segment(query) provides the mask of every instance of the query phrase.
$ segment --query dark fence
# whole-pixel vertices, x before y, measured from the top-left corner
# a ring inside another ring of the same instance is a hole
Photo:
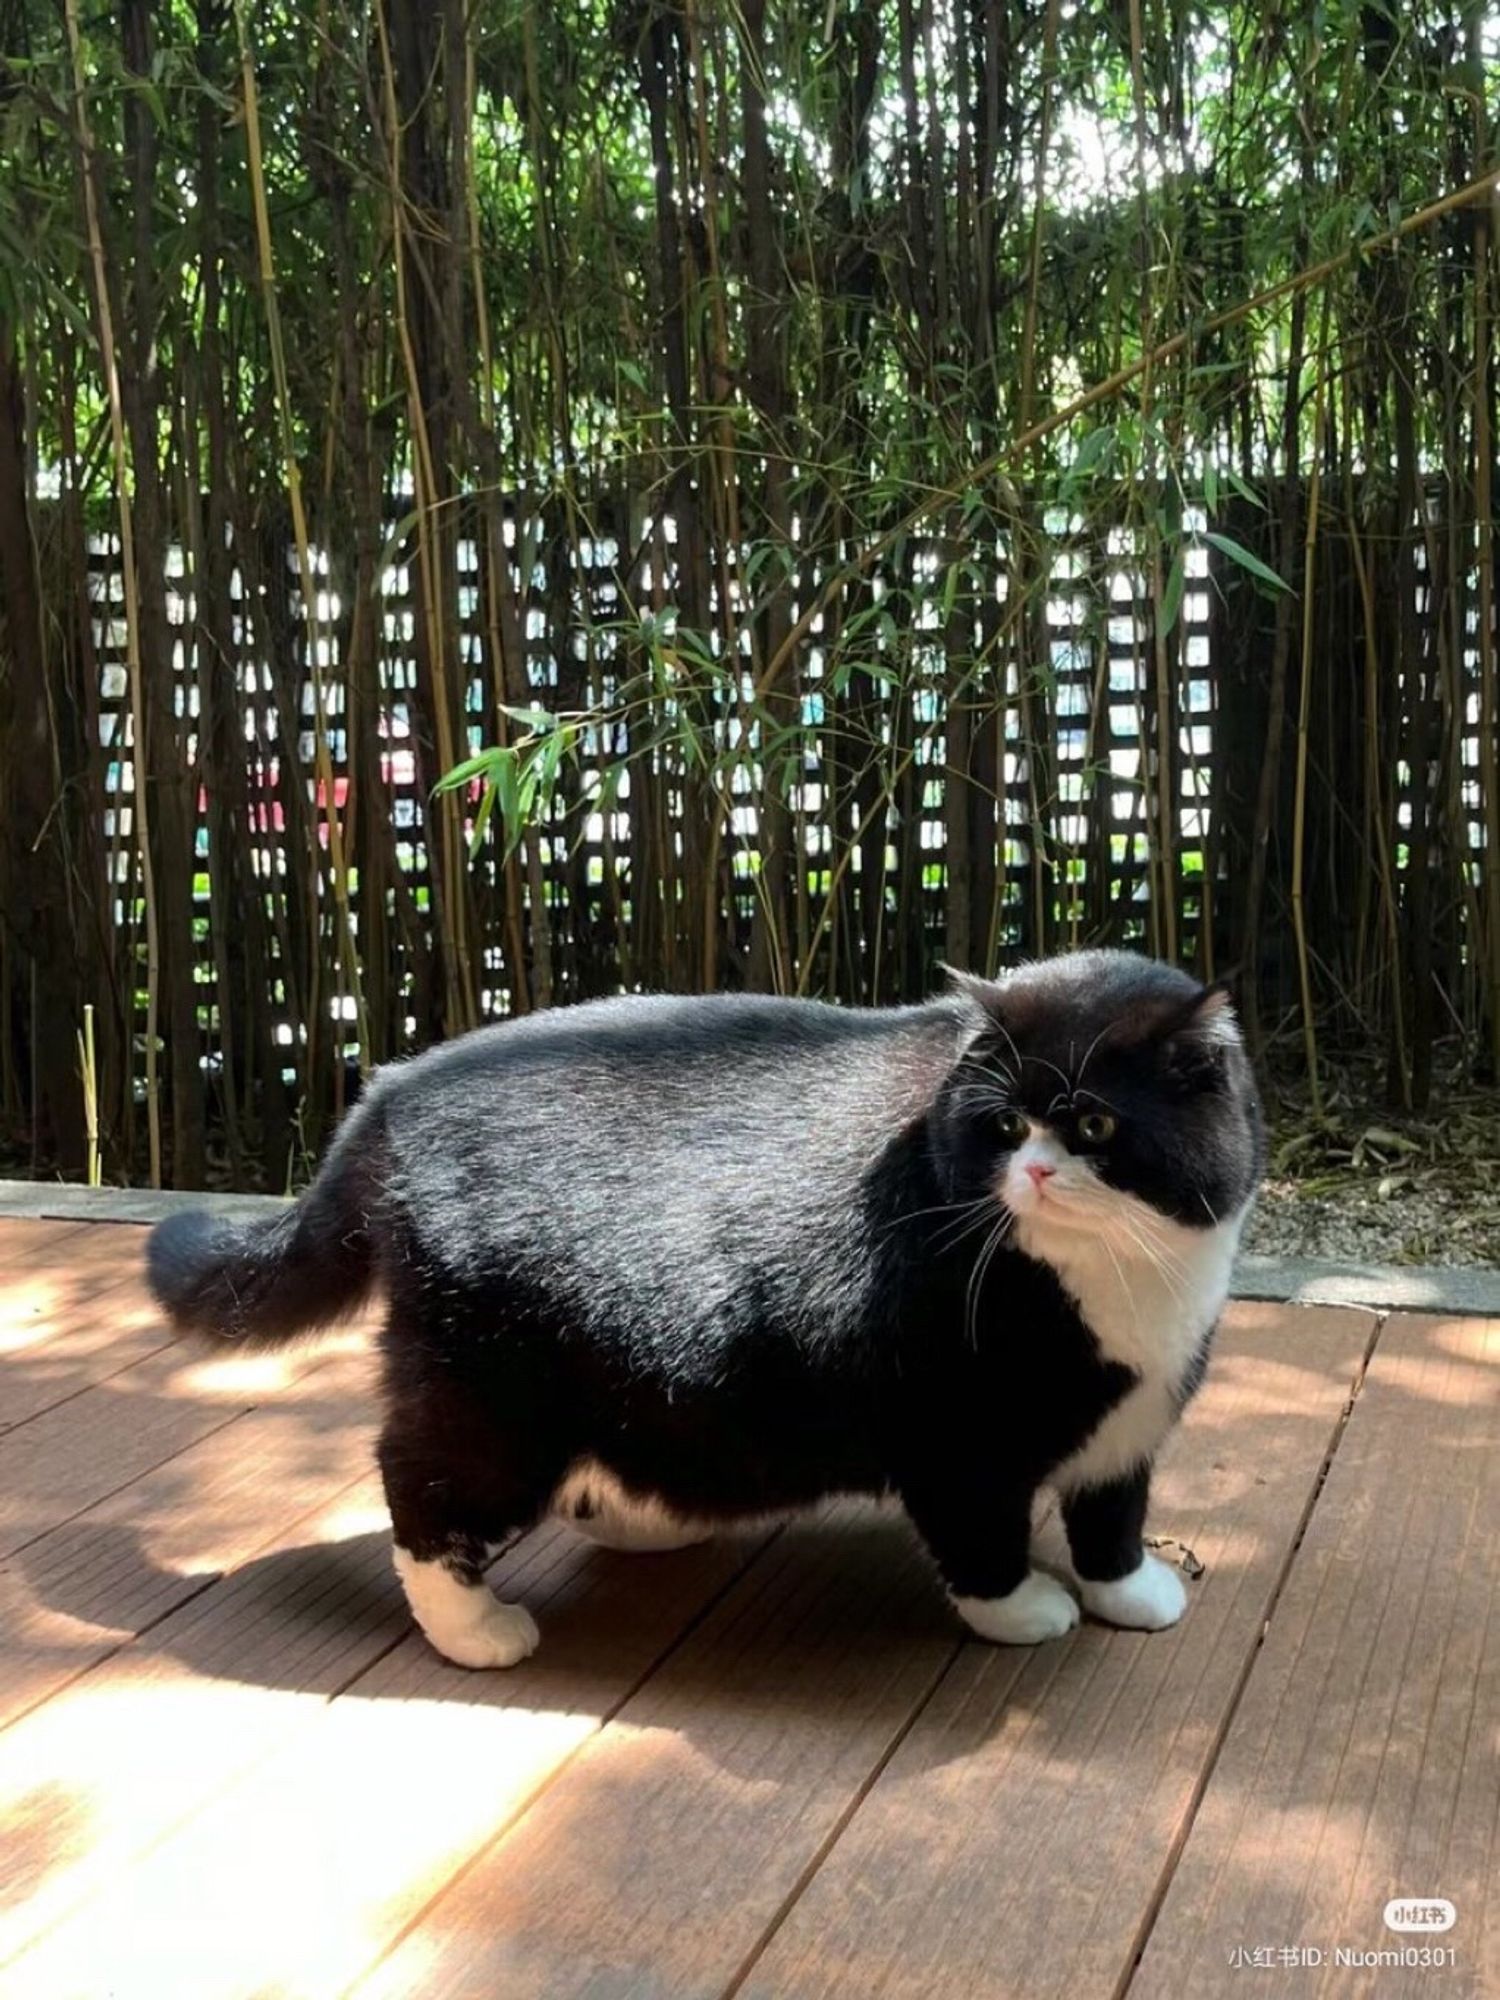
[[[400,523],[366,578],[315,548],[310,617],[287,525],[272,521],[234,546],[215,604],[181,550],[171,555],[163,610],[175,711],[147,801],[175,793],[192,865],[156,873],[155,897],[190,884],[191,1012],[157,995],[162,1037],[196,1021],[195,1060],[160,1065],[177,1180],[212,1169],[279,1184],[313,1153],[358,1060],[385,1062],[488,1018],[633,987],[765,986],[871,1003],[930,991],[942,960],[982,968],[1098,941],[1136,946],[1236,980],[1260,1042],[1318,1058],[1378,1049],[1396,1095],[1428,1092],[1434,1061],[1474,1062],[1496,996],[1484,977],[1479,729],[1483,705],[1471,532],[1431,519],[1409,577],[1379,553],[1412,542],[1376,516],[1356,536],[1324,521],[1311,611],[1249,566],[1275,560],[1255,508],[1189,513],[1170,565],[1126,527],[1100,532],[1051,514],[1025,535],[899,539],[856,576],[782,579],[785,618],[821,607],[773,690],[674,621],[671,523],[596,511],[590,529],[504,513],[502,562],[476,518],[454,522],[442,685],[422,634],[422,581]],[[149,966],[136,806],[140,788],[117,541],[94,535],[88,601],[66,640],[92,830],[75,865],[81,907],[102,887],[97,923],[80,916],[80,999],[97,1010],[103,1150],[116,1171],[141,1170]],[[26,1002],[11,994],[9,1101],[26,1111]],[[432,789],[456,762],[504,743],[499,763],[447,796]],[[715,587],[755,617],[755,558]]]

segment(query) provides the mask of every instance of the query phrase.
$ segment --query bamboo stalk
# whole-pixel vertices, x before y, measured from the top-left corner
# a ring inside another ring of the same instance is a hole
[[[271,359],[284,474],[291,512],[308,639],[309,675],[313,691],[314,762],[319,786],[323,792],[341,969],[354,1004],[360,1067],[367,1074],[370,1061],[369,1024],[350,899],[348,866],[327,730],[317,581],[303,499],[276,283],[264,173],[257,84],[244,0],[233,1],[239,43],[249,179],[257,249],[257,260]]]
[[[496,444],[495,368],[482,253],[472,108],[476,100],[476,56],[471,9],[465,45],[466,99],[471,109],[464,142],[467,149],[465,181],[469,259],[481,384],[474,410],[483,441],[487,482],[499,471]],[[511,665],[502,607],[509,605],[511,593],[498,492],[487,490],[483,497],[484,545],[488,579],[485,601],[487,642],[491,667],[499,743],[507,744],[511,728],[505,710],[512,697],[506,669]],[[516,842],[501,858],[507,946],[512,972],[515,1012],[529,1012],[532,1002],[525,946],[520,844]],[[533,923],[546,922],[545,896],[533,907]],[[525,847],[534,849],[534,842],[523,834]]]
[[[458,763],[447,669],[447,616],[442,586],[442,566],[435,541],[442,531],[438,518],[443,505],[419,366],[412,335],[412,310],[405,273],[413,236],[402,178],[403,122],[399,110],[394,63],[383,3],[373,9],[381,61],[385,119],[389,146],[387,163],[394,230],[395,319],[407,386],[408,427],[412,445],[418,567],[427,632],[437,758],[443,775]],[[438,795],[437,808],[443,831],[440,853],[429,838],[429,864],[451,927],[451,950],[443,953],[449,1016],[457,1032],[477,1022],[468,933],[460,793],[447,789]]]
[[[1327,348],[1330,301],[1328,289],[1324,291],[1319,335],[1304,541],[1301,664],[1296,742],[1294,809],[1290,902],[1297,958],[1307,1079],[1314,1117],[1321,1119],[1323,1111],[1319,1074],[1317,1032],[1312,993],[1304,898],[1309,722],[1314,650],[1315,583],[1327,377]]]
[[[1492,332],[1491,299],[1491,207],[1482,205],[1476,212],[1472,258],[1474,297],[1473,357],[1474,503],[1478,542],[1479,763],[1483,842],[1484,961],[1492,1068],[1500,1081],[1500,685],[1497,681],[1495,630],[1495,584],[1490,375]],[[1481,82],[1474,95],[1475,154],[1482,158],[1488,143],[1480,17],[1476,11],[1469,16],[1470,62]]]
[[[98,1084],[93,1003],[85,1003],[83,1009],[83,1026],[78,1036],[87,1146],[87,1185],[95,1189],[102,1184],[98,1106]]]
[[[139,581],[136,566],[125,427],[107,263],[94,180],[95,150],[86,103],[86,79],[77,0],[64,0],[64,17],[70,54],[88,250],[93,280],[117,494],[126,623],[126,658],[135,770],[134,821],[141,872],[147,946],[147,1007],[145,1065],[150,1184],[158,1190],[162,1184],[162,1143],[158,1062],[160,946],[156,887],[150,837],[146,723],[140,633]],[[136,977],[133,965],[127,993],[127,1019],[134,1014]]]
[[[1399,973],[1399,916],[1388,833],[1391,817],[1387,807],[1380,755],[1381,671],[1374,590],[1351,491],[1345,490],[1351,552],[1362,609],[1362,658],[1363,662],[1365,803],[1369,841],[1374,854],[1388,954],[1388,974],[1393,1042],[1403,1106],[1410,1105],[1410,1071],[1407,1053],[1402,983]],[[1352,473],[1346,461],[1346,489],[1352,487]],[[1345,396],[1351,395],[1347,375],[1342,383]]]

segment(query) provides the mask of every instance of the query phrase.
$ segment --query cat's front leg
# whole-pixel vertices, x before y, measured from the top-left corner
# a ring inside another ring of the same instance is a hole
[[[1063,1494],[1062,1509],[1083,1603],[1091,1614],[1108,1623],[1133,1629],[1156,1630],[1176,1624],[1186,1607],[1186,1594],[1178,1571],[1144,1549],[1142,1535],[1149,1495],[1150,1467],[1143,1465],[1115,1480],[1075,1488]]]
[[[955,1471],[946,1475],[929,1473],[902,1483],[902,1500],[935,1560],[957,1612],[977,1635],[994,1643],[1028,1645],[1064,1635],[1080,1622],[1079,1604],[1061,1581],[1029,1564],[1032,1489],[997,1489],[988,1479]]]

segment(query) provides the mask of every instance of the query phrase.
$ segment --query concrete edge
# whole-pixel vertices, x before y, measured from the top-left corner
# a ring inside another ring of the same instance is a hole
[[[1478,1316],[1500,1316],[1500,1272],[1485,1267],[1391,1266],[1313,1259],[1271,1258],[1243,1255],[1236,1266],[1233,1288],[1234,1297],[1292,1303],[1357,1305],[1384,1309],[1440,1312]]]
[[[273,1213],[285,1206],[285,1198],[258,1195],[105,1188],[93,1189],[77,1185],[0,1180],[0,1218],[49,1219],[74,1222],[124,1222],[150,1224],[179,1211],[204,1209],[228,1219],[250,1220]]]
[[[1500,1316],[1500,1272],[1478,1267],[1395,1267],[1326,1260],[1244,1256],[1237,1263],[1233,1288],[1235,1297],[1257,1300]],[[69,1185],[0,1180],[0,1217],[150,1224],[182,1209],[205,1209],[226,1219],[251,1220],[273,1213],[285,1205],[283,1197],[122,1189],[92,1189]]]

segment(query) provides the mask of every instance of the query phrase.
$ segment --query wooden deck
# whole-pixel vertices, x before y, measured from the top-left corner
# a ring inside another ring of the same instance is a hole
[[[134,1225],[0,1221],[0,1988],[7,2000],[469,1997],[486,2000],[745,1995],[767,2000],[1330,1994],[1500,1995],[1500,1322],[1260,1305],[1233,1308],[1212,1373],[1163,1469],[1152,1523],[1205,1565],[1179,1628],[1150,1637],[1092,1626],[1025,1653],[965,1641],[900,1517],[864,1506],[668,1557],[611,1557],[549,1524],[502,1557],[496,1573],[541,1618],[541,1651],[511,1674],[470,1675],[441,1663],[408,1625],[370,1455],[369,1364],[358,1335],[286,1357],[208,1362],[169,1343],[142,1290]],[[1396,1897],[1451,1899],[1457,1925],[1431,1940],[1386,1930],[1383,1906]],[[1335,1960],[1426,1944],[1453,1949],[1451,1968]]]

